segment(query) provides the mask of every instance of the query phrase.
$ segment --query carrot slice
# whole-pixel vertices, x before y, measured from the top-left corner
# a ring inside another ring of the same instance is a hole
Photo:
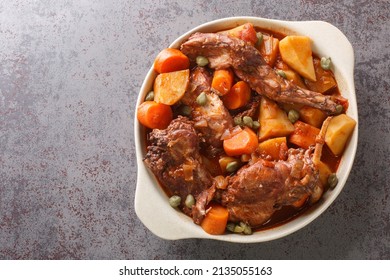
[[[295,129],[291,135],[290,133],[289,142],[298,146],[302,148],[307,149],[311,146],[316,144],[316,138],[320,131],[320,129],[300,121],[298,121],[294,123],[294,127]]]
[[[210,85],[222,95],[226,95],[230,90],[233,84],[233,78],[234,80],[233,72],[229,69],[222,69],[218,70],[215,70],[212,81],[212,85]]]
[[[153,101],[146,101],[141,103],[137,111],[137,117],[140,123],[145,126],[152,129],[156,128],[159,129],[165,129],[173,119],[173,115],[171,107],[167,105]]]
[[[271,35],[272,36],[264,35],[263,36],[263,40],[261,44],[260,45],[259,50],[267,64],[272,67],[275,63],[277,56],[279,53],[279,40]]]
[[[240,81],[235,84],[232,87],[228,93],[222,97],[222,100],[226,108],[231,109],[229,110],[237,109],[245,105],[249,102],[251,94],[251,90],[248,84],[244,81]]]
[[[224,233],[226,228],[227,223],[229,214],[227,209],[219,204],[212,202],[211,201],[210,206],[210,207],[208,211],[201,224],[201,226],[205,232],[206,232],[212,235],[220,235]]]
[[[225,152],[228,156],[236,156],[244,154],[250,154],[255,151],[258,146],[258,137],[250,128],[246,127],[244,129],[230,138],[223,141],[223,145]]]
[[[159,73],[164,73],[183,70],[188,69],[190,64],[188,57],[181,52],[180,50],[171,48],[166,48],[161,51],[157,56],[154,62],[154,70]]]

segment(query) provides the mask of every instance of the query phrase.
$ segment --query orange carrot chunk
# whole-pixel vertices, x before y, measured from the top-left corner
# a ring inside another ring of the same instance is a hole
[[[245,105],[249,102],[251,95],[251,90],[248,84],[244,81],[240,81],[235,84],[232,87],[228,93],[222,97],[222,100],[226,108],[231,109],[229,110],[237,109]]]
[[[146,127],[153,129],[155,128],[160,129],[165,129],[173,119],[173,115],[171,107],[167,105],[153,101],[146,101],[141,103],[137,111],[137,117],[140,123]]]
[[[246,127],[244,129],[230,138],[227,139],[223,141],[223,145],[225,152],[228,156],[237,156],[245,154],[250,154],[256,150],[258,146],[258,137],[250,128]]]
[[[212,202],[208,211],[201,224],[201,226],[205,232],[206,232],[212,235],[220,235],[224,233],[225,231],[228,219],[228,210],[224,207],[219,204]]]
[[[216,90],[222,95],[226,95],[230,90],[232,88],[234,76],[233,77],[233,72],[229,69],[221,69],[215,71],[213,77],[211,86]]]
[[[154,62],[154,70],[159,73],[164,73],[178,71],[188,69],[190,64],[188,57],[181,52],[180,50],[171,48],[166,48],[161,51],[157,56]]]
[[[260,52],[262,55],[265,61],[268,65],[272,67],[275,63],[277,56],[279,53],[279,40],[271,35],[272,36],[264,35],[263,36],[263,40],[259,47]]]
[[[320,129],[300,121],[298,121],[294,123],[295,130],[291,135],[290,133],[289,142],[298,146],[305,149],[309,148],[311,146],[316,144],[316,138],[320,131]]]

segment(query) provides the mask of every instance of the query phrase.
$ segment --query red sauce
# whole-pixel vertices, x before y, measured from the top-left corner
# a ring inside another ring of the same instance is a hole
[[[255,229],[255,231],[258,231],[270,229],[284,224],[294,219],[299,216],[303,213],[309,208],[310,208],[308,203],[307,202],[304,206],[298,209],[293,207],[294,206],[286,206],[277,211],[272,215],[270,219],[261,226]]]
[[[325,145],[323,147],[321,161],[328,165],[332,172],[336,172],[340,163],[341,157],[342,156],[335,156],[328,147],[329,146]]]

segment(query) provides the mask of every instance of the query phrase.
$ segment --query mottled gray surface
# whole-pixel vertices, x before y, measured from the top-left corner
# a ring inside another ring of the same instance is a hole
[[[389,68],[390,6],[388,1],[314,1],[212,1],[105,1],[101,0],[79,1],[18,1],[0,0],[0,258],[7,259],[238,259],[390,259],[390,173],[389,162],[390,132],[389,115],[390,103]],[[333,206],[309,226],[281,240],[258,244],[235,244],[204,240],[165,241],[154,236],[138,219],[134,211],[136,169],[133,134],[133,119],[136,97],[144,77],[158,51],[165,47],[179,35],[203,22],[224,17],[238,15],[256,16],[288,20],[326,20],[341,29],[350,40],[355,50],[356,60],[355,77],[360,123],[359,147],[354,167],[344,190]]]

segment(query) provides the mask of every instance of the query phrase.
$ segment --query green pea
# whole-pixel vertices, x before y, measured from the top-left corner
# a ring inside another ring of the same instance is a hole
[[[336,174],[334,173],[333,173],[329,175],[328,180],[329,187],[332,189],[335,188],[338,183],[338,179]]]
[[[196,63],[197,65],[202,67],[206,66],[209,62],[209,61],[206,57],[202,56],[197,56],[196,59]]]
[[[145,98],[145,101],[153,101],[154,99],[154,91],[150,91],[150,93],[149,91]]]
[[[201,95],[200,93],[196,99],[196,102],[201,106],[202,106],[206,105],[207,101],[207,96],[205,92],[202,92]]]
[[[179,206],[181,202],[181,197],[177,195],[174,195],[169,198],[169,203],[171,207],[175,207],[174,208]]]
[[[190,195],[187,195],[185,202],[186,207],[191,208],[193,208],[191,207],[195,204],[195,200],[193,196],[194,195],[189,194]]]
[[[243,125],[243,121],[241,117],[240,116],[236,116],[235,118],[234,116],[234,123],[235,125],[239,125],[242,126]]]
[[[253,128],[255,130],[259,129],[260,127],[260,123],[257,121],[253,121],[252,129]]]
[[[250,226],[248,225],[244,228],[244,232],[242,232],[246,235],[251,235],[252,234],[252,230]]]
[[[257,35],[257,41],[255,45],[257,47],[259,47],[263,40],[263,34],[261,32],[257,32],[256,37]]]
[[[191,107],[186,105],[184,105],[180,107],[180,111],[182,114],[182,115],[186,116],[190,116],[192,111]]]
[[[237,233],[243,233],[244,232],[244,228],[239,225],[236,225],[234,228],[234,232]]]
[[[247,126],[251,128],[253,127],[253,119],[249,116],[244,116],[243,118],[243,122],[245,126]]]
[[[299,118],[300,117],[299,112],[293,109],[291,109],[290,111],[289,109],[288,115],[288,119],[289,119],[291,123],[295,123]]]
[[[343,112],[344,108],[342,105],[338,104],[337,106],[336,104],[336,114],[341,114]]]
[[[278,70],[276,71],[278,75],[285,79],[287,79],[286,73],[282,70]]]
[[[329,70],[331,67],[331,60],[330,56],[329,58],[322,57],[320,62],[321,68],[325,70]]]
[[[244,230],[243,231],[244,234],[248,235],[252,234],[252,230],[250,226],[247,224],[243,222],[240,222],[239,226],[240,224],[240,228],[241,226]]]
[[[239,166],[239,163],[236,161],[231,161],[233,162],[229,162],[226,166],[226,172],[231,173],[232,173],[238,170]]]
[[[230,222],[228,223],[227,224],[226,229],[231,232],[235,232],[234,231],[235,226],[237,225],[231,222]]]

